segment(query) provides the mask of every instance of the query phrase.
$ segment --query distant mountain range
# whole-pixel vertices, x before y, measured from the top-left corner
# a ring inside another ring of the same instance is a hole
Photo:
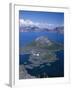
[[[60,26],[62,27],[58,27],[54,28],[54,31],[61,33],[64,33],[64,26]]]
[[[38,31],[38,32],[42,31],[46,31],[57,32],[63,34],[64,32],[64,26],[62,26],[56,27],[52,29],[46,28],[42,28],[35,26],[21,26],[23,27],[19,27],[19,31],[22,32],[31,32]]]

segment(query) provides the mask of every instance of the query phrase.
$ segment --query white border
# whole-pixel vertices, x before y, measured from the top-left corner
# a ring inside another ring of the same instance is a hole
[[[69,40],[68,42],[69,38],[68,39],[69,35],[69,31],[70,33],[69,28],[69,12],[67,7],[58,7],[38,6],[28,5],[24,5],[14,4],[12,7],[11,5],[12,9],[12,64],[11,68],[12,74],[11,72],[12,76],[11,78],[13,79],[10,79],[11,81],[10,85],[12,86],[16,85],[14,86],[29,86],[27,85],[31,86],[43,84],[42,85],[46,84],[45,85],[49,84],[58,83],[67,83],[71,80],[68,79],[70,78],[69,75],[70,72],[69,71],[70,64],[69,63],[69,42],[68,44]],[[48,78],[44,79],[46,78],[42,79],[29,79],[29,80],[27,79],[19,80],[19,10],[37,11],[41,11],[56,12],[64,12],[64,77],[58,78]]]

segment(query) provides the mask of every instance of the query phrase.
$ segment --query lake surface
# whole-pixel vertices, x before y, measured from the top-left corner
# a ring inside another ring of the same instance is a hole
[[[58,51],[60,52],[56,52],[56,53],[58,60],[50,64],[52,65],[49,66],[45,64],[42,64],[44,67],[41,68],[41,66],[33,68],[34,69],[27,69],[28,73],[32,75],[32,76],[36,76],[41,75],[45,72],[48,76],[49,77],[63,77],[64,75],[64,51]],[[28,60],[30,55],[28,54],[24,55],[20,55],[20,65],[23,64],[30,64],[30,62]]]
[[[43,66],[45,67],[38,66],[40,67],[36,67],[32,69],[26,69],[29,74],[33,76],[36,76],[36,78],[39,74],[42,79],[44,71],[47,76],[48,74],[48,77],[63,77],[64,75],[64,50],[61,51],[57,51],[56,53],[56,57],[59,59],[55,62],[51,63],[51,65],[49,66],[45,64]],[[19,42],[21,43],[19,43],[20,47],[24,46],[29,43],[33,40],[35,40],[37,37],[42,36],[47,36],[50,40],[60,43],[62,43],[63,45],[64,41],[64,35],[56,32],[20,32]],[[31,62],[28,61],[30,54],[26,54],[22,55],[24,54],[21,55],[20,53],[19,58],[19,63],[20,65],[24,64],[28,64]]]
[[[34,40],[38,37],[42,36],[46,36],[51,40],[61,43],[65,42],[64,41],[64,35],[56,32],[50,32],[46,31],[48,32],[20,32],[19,36],[20,36],[19,40],[20,44],[19,42],[20,47],[23,46],[24,46]]]

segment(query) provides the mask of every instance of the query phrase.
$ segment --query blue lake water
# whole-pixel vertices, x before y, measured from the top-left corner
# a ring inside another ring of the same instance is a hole
[[[20,32],[20,36],[19,34],[20,38],[19,37],[20,44],[19,42],[20,46],[25,46],[26,44],[31,42],[31,41],[36,39],[37,37],[42,36],[46,36],[51,40],[61,43],[65,42],[64,41],[64,35],[56,32]]]
[[[42,74],[45,72],[48,76],[49,77],[63,77],[64,75],[64,50],[56,52],[56,55],[59,60],[57,60],[57,61],[52,63],[51,66],[45,65],[45,63],[43,68],[38,67],[31,69],[27,69],[28,73],[32,75],[33,76],[41,75],[42,78]],[[35,40],[37,37],[42,36],[47,36],[50,40],[61,43],[63,44],[64,42],[64,35],[56,32],[20,32],[19,42],[21,43],[19,43],[20,47],[24,46],[29,43],[33,40]],[[28,54],[21,55],[20,53],[19,58],[19,63],[20,65],[25,63],[29,64],[30,62],[28,60],[30,55]]]
[[[60,52],[56,52],[57,58],[60,59],[55,62],[51,63],[51,66],[50,66],[43,64],[45,66],[42,68],[38,67],[31,69],[27,69],[28,73],[32,75],[32,76],[36,76],[41,75],[45,72],[48,76],[49,77],[63,77],[64,75],[64,51],[58,51]],[[20,65],[25,63],[30,64],[30,62],[28,60],[30,55],[28,54],[24,55],[20,55]]]

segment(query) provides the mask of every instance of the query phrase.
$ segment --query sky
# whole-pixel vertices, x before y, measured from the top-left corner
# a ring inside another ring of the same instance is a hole
[[[36,11],[27,11],[21,10],[20,9],[19,14],[20,25],[28,25],[26,26],[30,25],[34,25],[42,27],[50,27],[63,26],[64,24],[64,13],[60,12],[50,12]]]

